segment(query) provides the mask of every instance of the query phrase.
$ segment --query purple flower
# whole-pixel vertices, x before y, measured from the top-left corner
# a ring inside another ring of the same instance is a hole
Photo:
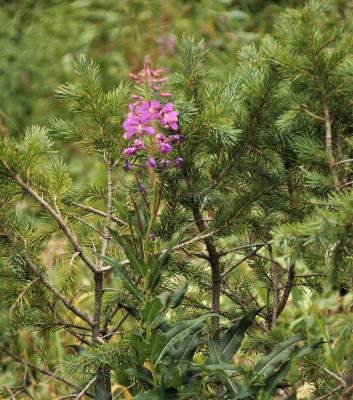
[[[184,159],[182,157],[178,157],[175,161],[176,166],[178,167],[182,167],[184,164]]]
[[[151,241],[154,241],[155,239],[155,234],[152,232],[150,232],[149,237]]]
[[[124,150],[123,153],[124,156],[130,156],[136,153],[137,149],[135,146],[131,146],[133,147],[129,147]]]
[[[167,143],[174,142],[179,143],[182,139],[183,138],[179,135],[170,135],[166,140]]]
[[[177,125],[178,117],[178,112],[174,111],[174,107],[173,103],[169,102],[162,107],[161,112],[161,117],[160,121],[163,127],[167,128],[168,127],[169,127],[174,130],[178,130],[178,123]]]
[[[142,183],[138,183],[137,188],[140,194],[141,193],[145,193],[146,191],[145,187]]]
[[[151,126],[148,126],[147,123],[143,123],[139,117],[133,114],[129,114],[125,120],[123,124],[123,128],[125,129],[124,136],[125,139],[130,140],[135,134],[139,137],[146,133],[149,135],[153,135],[155,133],[155,129]]]
[[[153,168],[157,168],[158,166],[157,162],[153,159],[155,158],[149,157],[146,162],[147,167],[148,165],[152,167]]]
[[[146,148],[145,143],[140,139],[136,139],[133,144],[134,148],[135,146],[137,150],[145,150]]]
[[[148,123],[153,119],[157,118],[159,114],[159,111],[161,106],[160,102],[156,100],[151,100],[153,101],[147,102],[145,101],[136,107],[136,111],[140,114],[141,121],[144,123]]]
[[[155,138],[155,142],[156,144],[160,144],[160,143],[165,141],[166,139],[164,135],[160,133],[158,134],[156,134]]]
[[[127,173],[130,169],[131,171],[131,166],[129,162],[126,161],[123,167],[123,168]]]
[[[161,154],[165,154],[171,151],[172,150],[172,146],[169,144],[165,142],[161,142],[160,145],[160,150]]]

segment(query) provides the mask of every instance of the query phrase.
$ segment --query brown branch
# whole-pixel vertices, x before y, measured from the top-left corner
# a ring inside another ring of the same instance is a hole
[[[106,255],[110,239],[111,238],[110,231],[112,220],[112,198],[113,190],[112,171],[113,167],[111,162],[108,157],[105,156],[106,163],[107,169],[107,205],[106,222],[104,230],[101,253],[101,259],[99,263],[98,268],[99,272],[96,272],[94,277],[95,283],[95,303],[93,319],[92,336],[93,340],[96,341],[97,337],[100,336],[100,328],[101,310],[103,294],[103,272],[100,271],[104,264],[103,258]]]
[[[14,360],[24,365],[25,366],[38,371],[42,373],[44,375],[51,377],[51,378],[61,382],[73,388],[77,389],[77,387],[72,383],[66,379],[57,375],[57,374],[44,369],[21,358],[9,350],[2,346],[1,345],[0,350],[6,354]]]
[[[80,392],[75,398],[74,400],[78,400],[82,398],[86,393],[87,391],[93,384],[96,380],[97,379],[95,375]]]
[[[353,385],[350,386],[346,389],[342,395],[339,400],[350,400],[352,398],[353,392]]]
[[[221,278],[223,279],[226,275],[232,271],[241,264],[248,259],[254,256],[264,245],[262,244],[255,249],[251,251],[248,255],[245,256],[227,269],[221,274]],[[228,254],[230,251],[226,253]]]
[[[1,162],[8,174],[21,188],[35,199],[56,221],[61,230],[62,230],[74,249],[79,255],[83,262],[94,272],[96,271],[96,267],[94,263],[85,255],[82,248],[79,244],[73,232],[69,228],[63,220],[59,213],[51,207],[49,203],[44,200],[31,186],[23,181],[20,176],[15,173],[6,162],[6,161],[2,159]]]
[[[294,285],[295,273],[295,263],[293,263],[289,266],[288,270],[287,279],[287,283],[285,287],[283,292],[282,297],[278,305],[277,314],[277,319],[280,314],[281,314],[285,307],[288,301],[289,297],[289,296]]]
[[[97,209],[90,206],[85,205],[80,203],[75,202],[71,202],[69,203],[77,207],[90,212],[90,213],[94,214],[107,218],[107,213],[106,213],[103,211]],[[115,216],[112,215],[111,218],[112,221],[118,224],[124,226],[128,224]]]
[[[22,256],[27,265],[49,291],[63,303],[65,307],[71,311],[79,317],[89,325],[92,325],[93,321],[85,312],[81,311],[73,305],[71,301],[60,292],[48,279],[45,274],[38,270],[36,266],[25,253]]]

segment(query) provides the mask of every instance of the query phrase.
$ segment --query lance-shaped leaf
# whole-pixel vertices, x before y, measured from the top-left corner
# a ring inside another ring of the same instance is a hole
[[[152,320],[163,308],[163,302],[161,298],[159,297],[155,297],[147,301],[147,302],[142,312],[142,314],[143,320],[147,322]]]
[[[154,318],[152,324],[150,325],[154,328],[155,328],[159,327],[163,319],[163,318],[170,308],[174,309],[179,306],[181,302],[187,291],[188,285],[186,282],[182,287],[176,290],[173,294],[171,298],[166,304],[163,309],[159,314],[159,315]]]
[[[239,320],[234,323],[230,328],[226,330],[217,343],[221,353],[225,361],[230,361],[239,348],[244,338],[246,330],[253,324],[256,316],[259,310],[255,310],[248,313]]]
[[[264,400],[268,400],[273,399],[273,396],[279,384],[283,381],[287,374],[289,370],[291,362],[291,360],[287,360],[289,361],[284,362],[276,372],[272,374],[266,379],[265,384],[265,393]]]
[[[256,316],[259,310],[255,310],[248,313],[239,320],[238,320],[229,328],[225,332],[220,339],[216,341],[212,339],[209,340],[209,357],[206,363],[209,364],[224,364],[231,360],[234,355],[239,348],[245,336],[246,331],[254,322]]]
[[[302,337],[296,336],[292,338],[277,345],[274,350],[270,354],[263,357],[256,365],[254,369],[253,381],[259,377],[262,376],[268,377],[270,375],[284,362],[288,360],[298,349],[296,343],[302,340]]]
[[[124,265],[117,260],[112,258],[113,257],[104,257],[100,256],[104,261],[111,266],[113,272],[120,280],[124,286],[138,301],[142,301],[143,297],[142,293],[138,288],[132,281],[125,268]]]
[[[192,335],[203,328],[204,321],[211,316],[216,315],[213,313],[207,313],[193,320],[180,322],[174,327],[164,333],[166,339],[163,348],[156,361],[156,365],[168,351],[173,348],[178,344],[184,341],[188,336]]]
[[[134,249],[120,236],[118,232],[110,229],[110,232],[112,236],[124,250],[125,254],[129,261],[131,266],[133,267],[136,272],[140,277],[144,277],[147,272],[147,270],[146,266],[143,261],[139,259],[135,253]]]
[[[188,283],[184,283],[181,287],[174,292],[170,300],[169,305],[170,308],[174,309],[179,306],[187,291],[188,287]]]

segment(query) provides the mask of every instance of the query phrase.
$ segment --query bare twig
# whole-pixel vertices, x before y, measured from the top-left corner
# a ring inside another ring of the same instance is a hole
[[[274,260],[272,247],[270,244],[268,247],[269,251],[269,254],[271,262],[271,274],[273,290],[273,300],[272,321],[272,326],[271,324],[272,329],[275,327],[278,314],[279,302],[279,267],[278,263]]]
[[[94,376],[81,391],[75,398],[74,400],[78,400],[81,399],[86,392],[92,385],[96,380],[96,376]]]
[[[107,213],[104,212],[93,207],[85,205],[80,203],[74,202],[72,202],[73,205],[82,209],[90,212],[93,214],[94,214],[107,218]],[[112,221],[118,224],[123,226],[127,225],[127,223],[113,215],[112,214],[111,220],[112,218]]]
[[[123,393],[128,390],[132,387],[136,385],[136,383],[131,384],[130,386],[126,387],[120,391],[117,395],[114,396],[112,400],[116,399]]]
[[[15,395],[14,395],[9,387],[5,385],[3,385],[4,389],[9,393],[10,397],[12,400],[16,400],[16,399]]]
[[[295,274],[295,263],[293,263],[289,266],[288,271],[287,278],[287,282],[283,292],[282,297],[278,305],[277,312],[277,319],[280,314],[281,314],[285,307],[288,301],[292,288],[294,284]]]
[[[334,389],[328,393],[313,400],[322,400],[330,398],[332,394],[333,394],[338,391],[342,389],[342,385],[340,386],[339,386]]]
[[[250,252],[249,254],[245,256],[241,259],[231,266],[221,274],[222,279],[223,278],[229,273],[248,259],[254,256],[264,245],[260,244],[262,245],[257,245],[258,247]]]

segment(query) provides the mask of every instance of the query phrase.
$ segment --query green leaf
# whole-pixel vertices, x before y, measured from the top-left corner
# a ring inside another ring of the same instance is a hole
[[[188,284],[186,281],[182,287],[178,289],[174,292],[172,297],[169,303],[169,307],[173,309],[177,308],[180,304],[186,293],[188,288]]]
[[[160,390],[158,389],[154,389],[143,393],[141,393],[136,396],[134,396],[133,400],[161,400],[160,394]]]
[[[291,360],[284,362],[276,372],[268,377],[265,382],[265,395],[264,400],[268,400],[273,399],[273,396],[279,384],[283,381],[286,376],[290,368]]]
[[[124,373],[130,377],[132,377],[136,378],[141,381],[150,385],[154,384],[153,383],[153,378],[151,373],[147,368],[141,367],[137,369],[135,369],[129,368],[124,370]]]
[[[163,309],[163,303],[161,298],[159,297],[155,297],[151,299],[146,303],[142,313],[143,320],[147,322],[152,320],[158,313],[160,311]]]
[[[137,356],[137,360],[140,365],[142,365],[145,361],[147,356],[146,353],[146,345],[141,335],[137,334],[133,334],[131,338],[131,343],[136,352]]]
[[[263,357],[257,364],[254,369],[253,381],[261,375],[267,377],[283,362],[288,360],[297,350],[296,343],[302,340],[300,336],[296,336],[286,341],[282,342],[276,346],[273,352],[268,355]]]
[[[164,333],[166,340],[163,348],[156,361],[156,365],[160,361],[165,354],[172,348],[179,343],[185,340],[189,335],[193,335],[196,332],[202,329],[204,321],[208,318],[214,315],[214,313],[207,313],[193,320],[180,322],[174,327],[168,331]]]
[[[136,255],[134,250],[118,233],[118,232],[110,229],[110,232],[112,236],[124,250],[125,254],[129,261],[131,266],[133,267],[136,272],[141,277],[145,277],[147,270],[146,266],[143,261],[139,259]]]
[[[138,301],[142,301],[143,297],[142,293],[138,288],[132,281],[127,272],[123,264],[120,262],[110,257],[105,256],[105,257],[99,256],[105,261],[109,264],[112,268],[113,273],[120,279],[124,286]]]
[[[163,346],[165,341],[165,336],[162,334],[153,333],[151,337],[148,347],[148,351],[150,356],[153,361],[158,357]]]
[[[243,340],[245,335],[245,331],[253,324],[256,316],[259,310],[248,312],[244,317],[237,321],[222,335],[217,344],[222,355],[224,360],[228,361],[232,358],[239,348],[241,343]]]

